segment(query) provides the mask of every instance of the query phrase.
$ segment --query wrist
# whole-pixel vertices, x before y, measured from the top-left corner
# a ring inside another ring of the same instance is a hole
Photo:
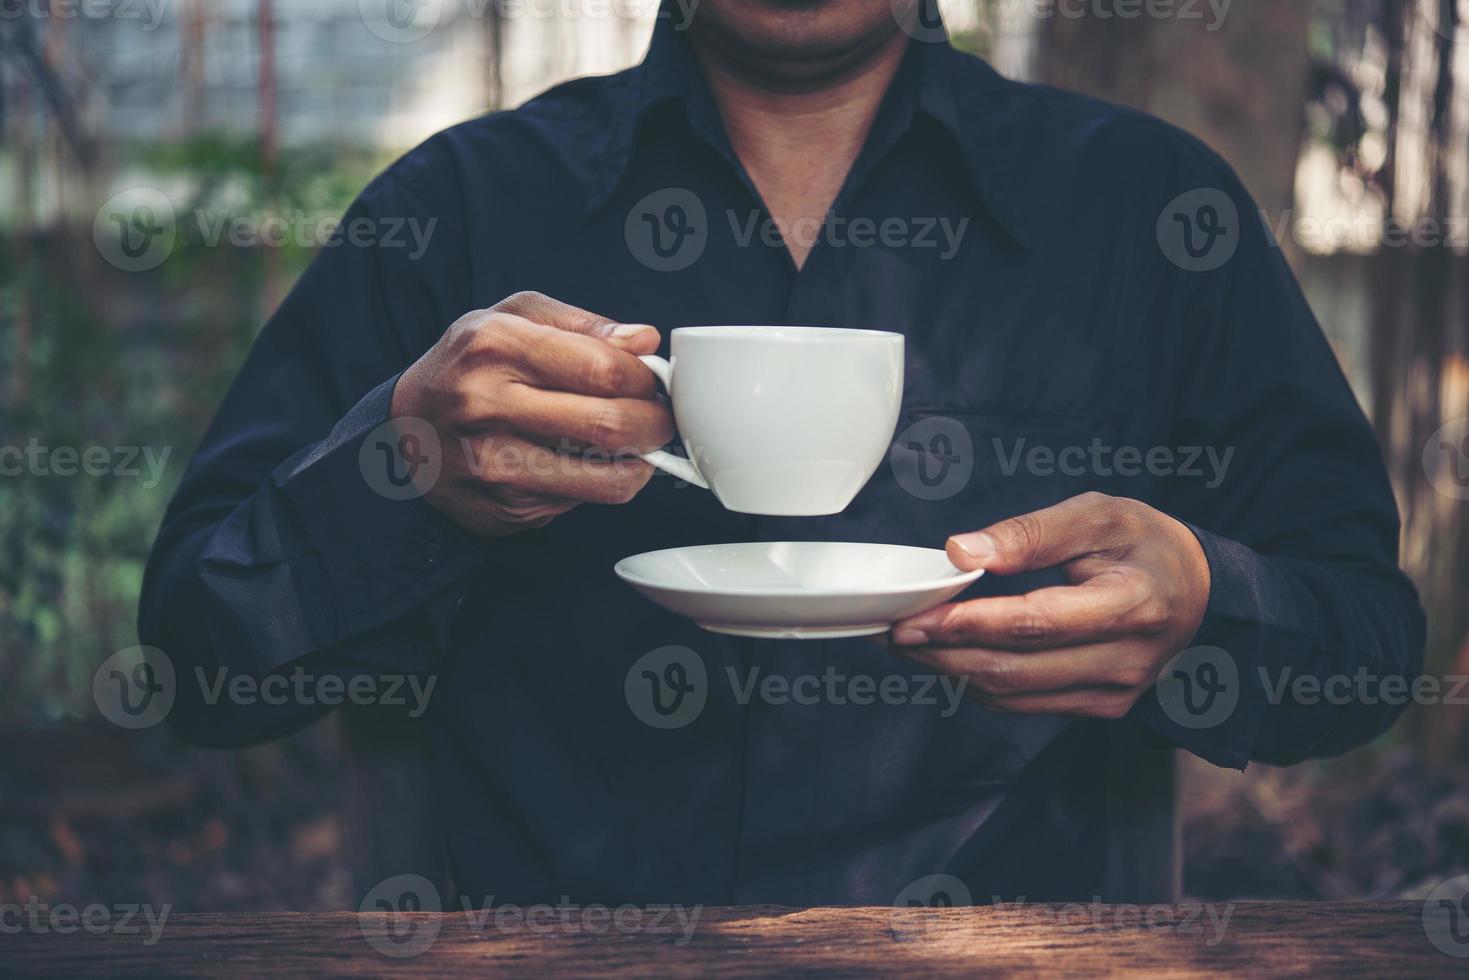
[[[1208,558],[1200,541],[1192,528],[1172,517],[1167,517],[1178,541],[1184,564],[1183,580],[1186,599],[1183,623],[1190,641],[1198,633],[1208,609],[1212,586],[1212,574]]]

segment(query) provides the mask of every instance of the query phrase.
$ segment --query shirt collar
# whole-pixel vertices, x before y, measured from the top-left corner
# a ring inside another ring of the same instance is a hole
[[[707,125],[710,113],[715,121],[718,114],[706,82],[683,33],[684,27],[673,4],[664,0],[657,17],[650,47],[642,62],[622,77],[621,89],[614,95],[610,119],[601,132],[602,142],[589,178],[587,209],[589,214],[601,208],[627,175],[638,139],[651,116],[663,107],[682,104],[685,122],[692,126],[697,119]]]
[[[1011,239],[1025,248],[1034,245],[1035,222],[1030,219],[1044,209],[1030,194],[1036,164],[1026,160],[1039,125],[1024,86],[1004,78],[984,61],[956,50],[946,41],[914,41],[912,52],[921,65],[915,112],[933,120],[950,138],[960,154],[972,186],[988,212]]]
[[[1018,122],[1013,95],[1023,87],[1005,79],[982,61],[959,52],[948,43],[946,32],[943,39],[914,39],[868,141],[894,141],[911,127],[916,116],[928,117],[950,137],[978,198],[1003,231],[1018,245],[1030,246],[1026,175],[1033,170],[1017,157],[1024,141],[1014,132]],[[636,145],[648,121],[657,111],[682,106],[684,123],[726,155],[734,158],[717,107],[684,33],[684,25],[673,0],[663,1],[645,60],[624,76],[590,178],[586,203],[589,215],[602,207],[627,175]],[[961,95],[957,75],[962,65],[965,76]]]

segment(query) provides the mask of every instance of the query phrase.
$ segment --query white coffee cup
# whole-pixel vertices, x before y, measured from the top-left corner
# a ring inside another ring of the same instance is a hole
[[[643,459],[687,482],[710,490],[729,511],[774,516],[820,516],[841,513],[852,501],[886,457],[899,417],[904,384],[904,338],[901,334],[841,328],[766,326],[712,326],[675,329],[671,337],[671,361],[654,356],[642,358],[670,393],[675,419],[688,459],[657,450]]]

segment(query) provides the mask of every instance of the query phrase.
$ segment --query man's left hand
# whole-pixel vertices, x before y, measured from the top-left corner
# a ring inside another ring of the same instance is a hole
[[[1123,717],[1154,682],[1163,666],[1190,642],[1202,621],[1210,590],[1210,571],[1199,541],[1185,525],[1141,502],[1091,492],[1043,510],[1004,521],[984,530],[952,537],[946,546],[949,559],[961,569],[1006,575],[1059,566],[1069,583],[1015,596],[985,598],[942,606],[896,625],[890,637],[895,651],[947,674],[967,679],[968,697],[989,708],[1009,712],[1112,718]]]

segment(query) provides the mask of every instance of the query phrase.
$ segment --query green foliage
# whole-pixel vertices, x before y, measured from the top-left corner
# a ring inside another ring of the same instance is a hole
[[[0,447],[105,448],[110,468],[106,475],[57,475],[50,455],[40,467],[25,461],[22,475],[0,475],[0,719],[13,724],[89,713],[91,673],[112,652],[136,644],[135,611],[147,552],[174,485],[268,311],[309,262],[314,248],[294,240],[279,248],[242,248],[185,234],[162,267],[147,273],[122,273],[101,260],[92,242],[89,224],[20,233],[14,228],[0,228]],[[256,143],[203,139],[119,149],[117,163],[149,174],[169,190],[179,214],[340,216],[379,161],[322,148],[282,151],[267,176]],[[139,475],[120,473],[132,446],[168,463],[155,486],[141,452],[132,462]]]

